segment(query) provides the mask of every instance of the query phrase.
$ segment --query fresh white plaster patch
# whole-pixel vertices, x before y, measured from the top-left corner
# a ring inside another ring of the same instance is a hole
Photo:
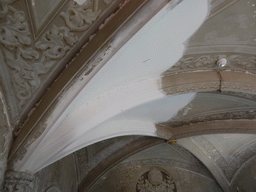
[[[147,130],[140,131],[132,129],[132,126],[124,126],[127,130],[116,132],[121,129],[114,129],[111,134],[100,137],[101,129],[97,129],[98,126],[104,126],[103,122],[107,123],[112,118],[125,111],[142,104],[166,97],[164,93],[160,91],[161,87],[160,79],[161,73],[175,64],[181,57],[185,49],[184,44],[187,40],[199,27],[203,22],[208,12],[208,0],[197,0],[191,1],[187,0],[182,2],[170,12],[168,5],[161,11],[147,24],[125,45],[121,48],[84,88],[65,111],[59,119],[40,140],[40,144],[36,147],[32,145],[28,150],[28,152],[22,162],[15,169],[25,171],[25,170],[34,171],[42,168],[47,164],[51,163],[57,159],[56,157],[61,158],[69,154],[82,147],[87,146],[90,142],[124,134],[134,134],[139,133],[143,135],[151,135],[154,130],[149,128],[153,123],[129,118],[129,121],[133,122],[150,124]],[[77,140],[79,142],[83,141],[80,146],[72,145]],[[69,152],[58,155],[66,147]],[[83,135],[87,136],[79,141],[79,138]],[[178,109],[173,109],[173,113],[176,113]],[[88,138],[89,132],[93,134]],[[106,128],[106,133],[111,132]],[[37,168],[32,166],[37,165]]]
[[[139,135],[156,136],[157,129],[156,131],[155,123],[164,122],[170,119],[176,115],[178,111],[184,107],[192,101],[195,97],[197,93],[190,93],[188,94],[184,94],[182,95],[165,97],[161,99],[154,100],[153,102],[143,104],[135,107],[122,113],[120,113],[104,122],[77,137],[77,135],[75,136],[76,140],[70,144],[54,157],[54,161],[60,159],[63,155],[69,153],[75,149],[78,150],[86,145],[87,146],[96,142],[107,139],[112,138],[116,136],[129,135]],[[72,137],[69,133],[68,137]],[[87,127],[87,124],[83,125]],[[51,148],[51,146],[48,147]]]
[[[179,95],[176,96],[162,97],[162,99],[157,99],[152,102],[141,105],[135,105],[135,107],[129,110],[125,110],[122,114],[117,112],[113,118],[109,118],[109,115],[114,115],[111,112],[115,109],[108,109],[101,114],[100,117],[96,116],[97,120],[88,118],[88,120],[82,124],[78,125],[74,124],[72,125],[67,122],[63,122],[60,126],[67,128],[61,133],[63,137],[58,137],[59,132],[55,132],[52,136],[55,140],[50,140],[49,145],[45,145],[45,148],[41,149],[40,153],[38,155],[39,160],[35,162],[35,164],[29,163],[29,170],[31,166],[31,168],[36,169],[36,167],[40,161],[44,161],[50,156],[55,156],[51,159],[55,161],[63,157],[64,154],[68,154],[83,147],[102,140],[111,138],[116,136],[129,135],[138,135],[157,136],[156,133],[155,123],[166,121],[176,115],[178,111],[184,107],[193,100],[196,94],[194,93],[187,94]],[[70,131],[70,127],[74,127],[82,126],[79,130],[82,132],[74,132]],[[78,121],[83,119],[84,114],[80,113],[81,115],[76,117]],[[94,128],[86,130],[82,127],[92,127],[94,123]],[[64,143],[58,141],[67,141]],[[47,156],[43,155],[47,152]],[[69,141],[74,141],[70,143]],[[56,139],[57,138],[61,140]]]
[[[166,6],[136,34],[123,46],[95,76],[88,84],[85,89],[81,91],[76,100],[72,103],[70,107],[72,111],[76,110],[86,104],[90,99],[95,97],[114,87],[139,79],[150,77],[158,76],[163,72],[171,67],[181,58],[185,48],[184,43],[199,27],[203,22],[208,12],[208,1],[204,0],[197,0],[193,1],[184,1],[172,10],[168,10],[168,5]]]
[[[85,134],[81,137],[82,139],[75,141],[74,145],[72,144],[68,145],[63,150],[63,146],[62,145],[62,150],[60,150],[57,154],[50,150],[48,154],[52,157],[49,162],[49,160],[45,161],[44,160],[42,165],[35,162],[31,166],[30,168],[33,168],[34,171],[37,171],[41,169],[41,167],[45,167],[54,162],[60,159],[67,154],[71,154],[74,150],[73,146],[75,145],[77,149],[77,150],[83,148],[84,146],[84,141],[86,141],[87,146],[100,141],[111,138],[120,136],[135,135],[155,136],[154,131],[155,133],[155,124],[150,122],[141,121],[134,119],[129,120],[111,121],[104,123],[104,126],[95,127],[95,128],[90,130]],[[39,157],[45,159],[43,155],[41,154],[40,153]],[[94,136],[97,135],[97,137]]]

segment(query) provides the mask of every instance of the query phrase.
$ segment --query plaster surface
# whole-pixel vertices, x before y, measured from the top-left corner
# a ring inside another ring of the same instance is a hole
[[[17,163],[16,168],[23,171],[28,170],[34,172],[63,157],[85,146],[101,140],[116,136],[131,134],[155,135],[156,130],[153,126],[152,122],[133,120],[131,125],[120,129],[121,125],[126,124],[129,120],[123,120],[118,126],[118,121],[113,120],[116,125],[114,129],[103,129],[95,129],[99,126],[104,127],[103,123],[120,113],[144,103],[166,97],[164,93],[160,91],[161,85],[159,81],[160,74],[178,61],[184,51],[186,46],[184,44],[187,40],[198,28],[203,22],[208,13],[208,1],[204,0],[199,0],[195,1],[184,1],[170,11],[168,5],[162,10],[144,27],[102,68],[82,91],[53,126],[49,128],[38,146],[30,146],[28,156],[23,159],[27,162]],[[62,152],[66,147],[70,147],[67,154]],[[180,102],[187,104],[188,99]],[[74,142],[79,143],[71,147]],[[184,26],[179,24],[184,22]],[[86,139],[82,135],[87,136]]]
[[[205,191],[220,192],[222,191],[216,183],[209,172],[204,167],[197,159],[186,150],[182,150],[177,146],[171,146],[165,143],[152,147],[134,155],[118,164],[105,174],[100,177],[96,182],[88,191],[90,192],[97,191],[101,192],[106,191],[111,191],[113,188],[116,191],[140,191],[138,187],[140,185],[138,181],[144,173],[154,168],[164,173],[169,175],[170,180],[169,182],[175,185],[171,188],[165,187],[164,186],[165,190],[158,188],[157,191],[168,191],[173,192],[180,191],[184,192],[191,191]],[[145,183],[145,188],[150,191],[151,188],[152,192],[155,186],[151,184],[150,178]]]

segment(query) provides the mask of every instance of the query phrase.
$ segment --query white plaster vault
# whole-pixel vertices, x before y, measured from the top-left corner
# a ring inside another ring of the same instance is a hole
[[[71,153],[81,148],[102,140],[117,136],[126,135],[135,135],[139,134],[151,136],[156,136],[156,132],[155,123],[165,121],[169,119],[192,100],[195,94],[189,94],[182,96],[173,96],[166,98],[165,94],[160,90],[161,86],[160,77],[161,73],[168,69],[178,61],[182,55],[185,49],[185,43],[188,39],[202,24],[208,13],[208,1],[203,0],[194,2],[182,2],[171,11],[168,4],[151,20],[123,47],[111,58],[108,62],[80,92],[73,100],[67,108],[55,122],[47,122],[49,125],[43,135],[35,142],[37,146],[31,145],[24,159],[15,165],[15,169],[34,172]],[[136,112],[136,106],[155,101],[156,103],[149,104],[140,117]],[[155,107],[159,107],[158,112],[164,104],[167,107],[165,113],[151,114],[152,109],[158,110]],[[135,108],[130,114],[135,114],[135,116],[123,117],[119,121],[118,114],[127,112]],[[164,103],[160,106],[157,101]],[[145,116],[146,112],[150,113]],[[182,25],[179,23],[187,23]],[[154,119],[149,117],[154,116]]]
[[[256,0],[71,0],[0,0],[0,170],[0,191],[17,191],[32,192],[109,191],[114,188],[118,191],[144,191],[148,190],[177,192],[184,191],[222,191],[229,192],[256,191],[255,179],[256,169],[256,57]],[[223,68],[217,65],[218,59],[225,59],[227,63]]]

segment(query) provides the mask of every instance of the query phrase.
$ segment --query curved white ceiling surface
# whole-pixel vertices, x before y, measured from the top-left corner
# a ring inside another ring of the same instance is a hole
[[[161,73],[175,64],[181,57],[186,47],[186,43],[190,36],[198,29],[205,19],[208,13],[208,0],[184,0],[171,11],[168,4],[121,48],[81,91],[54,125],[48,129],[47,133],[37,146],[32,145],[28,154],[23,160],[17,164],[16,169],[20,171],[29,171],[34,172],[79,149],[95,142],[117,136],[134,134],[156,136],[154,123],[161,122],[169,119],[194,98],[195,94],[189,94],[167,97],[164,93],[159,90],[161,87]]]

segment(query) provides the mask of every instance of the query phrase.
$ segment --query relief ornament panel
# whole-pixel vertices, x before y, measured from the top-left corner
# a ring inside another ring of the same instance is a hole
[[[79,5],[72,1],[66,11],[61,13],[60,16],[65,20],[66,26],[59,26],[52,24],[51,28],[43,34],[40,40],[33,42],[32,36],[26,18],[25,13],[16,9],[11,5],[15,0],[0,0],[0,18],[3,22],[0,25],[0,42],[3,56],[5,59],[7,66],[9,66],[11,79],[15,90],[19,108],[20,109],[25,106],[25,104],[38,90],[42,83],[42,75],[47,74],[67,53],[78,41],[79,37],[70,31],[77,32],[86,31],[99,16],[102,10],[98,8],[99,0],[91,1],[86,1],[83,5]],[[107,6],[110,2],[109,1],[105,2],[107,0],[102,0]]]
[[[170,74],[177,73],[194,71],[203,70],[209,70],[220,69],[216,64],[216,61],[221,58],[225,58],[228,60],[228,64],[225,67],[221,68],[223,70],[236,70],[253,73],[254,75],[256,72],[256,57],[255,55],[247,54],[235,54],[225,53],[227,54],[220,53],[216,53],[216,54],[194,55],[187,55],[180,59],[175,65],[165,72],[165,74]]]
[[[155,167],[152,167],[149,171],[143,174],[139,179],[137,183],[136,190],[138,192],[176,192],[176,186],[171,176],[161,171]]]

